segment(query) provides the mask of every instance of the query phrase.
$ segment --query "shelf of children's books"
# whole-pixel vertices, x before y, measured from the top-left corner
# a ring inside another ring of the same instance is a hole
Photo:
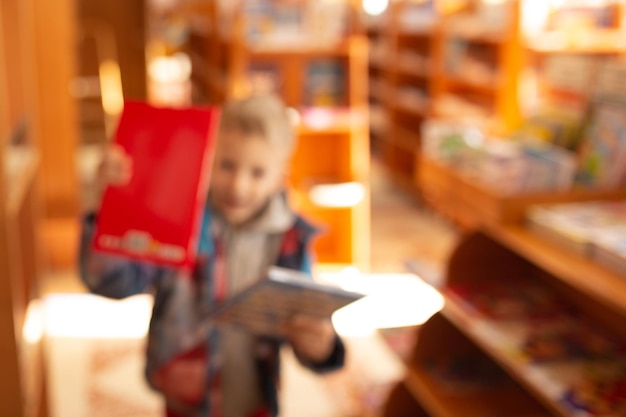
[[[614,199],[626,197],[626,190],[601,190],[583,189],[555,192],[531,192],[520,194],[506,194],[480,184],[477,179],[462,173],[453,166],[443,164],[427,157],[421,157],[416,174],[416,180],[423,191],[425,199],[454,218],[458,217],[461,222],[471,227],[482,225],[500,225],[505,224],[518,225],[523,223],[526,210],[530,205],[563,202],[584,201],[602,199]]]
[[[530,368],[520,360],[514,359],[511,354],[497,344],[500,340],[498,330],[493,328],[490,324],[469,316],[464,309],[447,296],[442,314],[448,320],[512,377],[516,381],[553,413],[562,417],[571,417],[570,411],[564,408],[555,398],[551,397],[542,384],[539,375],[535,378]]]
[[[522,226],[512,226],[487,228],[486,233],[495,240],[510,248],[553,276],[571,287],[576,289],[626,318],[626,280],[618,275],[600,266],[592,260],[571,252],[555,245]],[[621,194],[626,198],[626,191]]]
[[[544,262],[535,262],[540,257],[551,259],[560,256],[537,242],[527,242],[532,253],[509,241],[503,240],[489,228],[483,232],[466,235],[460,242],[449,261],[445,286],[439,287],[445,298],[445,306],[441,314],[477,346],[554,413],[563,416],[617,415],[624,397],[611,395],[623,384],[625,364],[623,353],[623,299],[622,310],[611,310],[604,299],[595,299],[589,290],[562,280],[566,271],[580,269],[580,264],[568,261],[569,257],[559,259],[566,269],[554,269]],[[593,286],[596,281],[598,268],[576,271]],[[625,283],[614,291],[624,293]]]
[[[421,326],[411,355],[405,359],[407,374],[403,383],[432,417],[479,416],[493,415],[522,416],[543,416],[548,414],[545,408],[508,375],[499,365],[463,332],[455,327],[455,323],[443,314],[437,313]]]

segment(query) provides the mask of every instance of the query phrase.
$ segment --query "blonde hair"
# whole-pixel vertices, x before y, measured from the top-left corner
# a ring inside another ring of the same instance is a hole
[[[257,135],[268,141],[271,145],[281,147],[290,154],[295,146],[295,136],[292,122],[287,109],[280,98],[272,94],[265,93],[249,95],[242,99],[234,99],[229,101],[223,106],[220,123],[220,133],[231,131],[237,131],[246,135]]]

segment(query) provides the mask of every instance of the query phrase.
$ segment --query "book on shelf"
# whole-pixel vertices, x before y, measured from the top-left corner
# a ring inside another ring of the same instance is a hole
[[[567,191],[573,186],[576,169],[576,158],[574,153],[560,147],[547,144],[536,144],[524,143],[521,147],[526,167],[526,171],[523,179],[523,183],[521,187],[523,192],[544,192]]]
[[[251,0],[243,3],[242,7],[243,23],[245,30],[245,39],[249,46],[254,47],[268,45],[291,45],[295,42],[303,41],[304,33],[304,10],[301,4],[297,2],[262,0]]]
[[[599,236],[620,235],[617,231],[626,229],[626,201],[599,201],[593,200],[589,201],[536,205],[529,206],[526,217],[527,227],[535,233],[558,246],[584,256],[594,256],[596,242]]]
[[[626,86],[623,81],[626,76],[626,63],[621,59],[604,59],[598,66],[597,75],[592,92],[592,96],[601,99],[622,101],[626,101]]]
[[[244,21],[245,39],[250,47],[302,47],[302,45],[320,47],[331,47],[336,45],[345,38],[350,29],[350,19],[349,6],[346,2],[330,0],[300,1],[249,0],[243,3],[242,11]]]
[[[347,92],[347,86],[346,69],[341,61],[332,59],[320,59],[311,61],[306,67],[305,80],[303,99],[305,107],[335,107],[344,106],[348,103]]]
[[[626,344],[614,336],[607,330],[599,327],[584,317],[572,312],[557,319],[540,322],[530,322],[519,349],[522,356],[527,363],[539,366],[545,364],[559,362],[613,360],[623,358],[625,351]]]
[[[241,327],[255,334],[280,337],[280,327],[286,320],[295,315],[305,315],[325,319],[330,318],[335,311],[363,297],[363,294],[345,290],[337,286],[316,281],[309,275],[298,271],[277,267],[270,267],[267,273],[267,277],[263,278],[216,306],[213,310],[209,312],[207,318],[221,324],[228,324]]]
[[[567,190],[572,186],[576,167],[575,153],[547,143],[525,141],[505,140],[498,138],[491,138],[475,125],[435,120],[427,120],[422,127],[422,144],[423,154],[427,157],[453,166],[456,171],[471,176],[474,181],[502,195],[516,195],[524,193]]]
[[[566,410],[574,415],[583,417],[600,416],[618,416],[623,415],[626,408],[626,360],[601,361],[586,363],[575,370],[571,379],[565,386],[559,398],[559,403]]]
[[[507,277],[506,279],[495,281],[449,284],[442,288],[445,295],[455,302],[459,306],[471,317],[493,321],[518,321],[543,320],[561,316],[570,311],[569,305],[565,304],[556,293],[546,286],[538,282],[532,282],[526,279]]]
[[[554,54],[546,56],[545,62],[541,69],[539,75],[549,89],[555,91],[566,92],[579,98],[587,97],[593,86],[594,80],[597,73],[600,62],[596,56],[579,54]]]
[[[576,108],[561,106],[548,105],[543,107],[530,116],[524,119],[520,125],[512,134],[511,138],[517,141],[534,143],[535,142],[551,144],[572,151],[576,150],[579,144],[581,138],[580,131],[582,130],[584,121],[584,112]]]
[[[283,79],[280,68],[276,63],[268,62],[261,62],[253,61],[248,65],[246,78],[250,86],[251,91],[255,93],[273,93],[283,97],[282,88],[283,90]]]
[[[492,297],[501,295],[503,291],[480,293],[484,287],[473,286],[472,293],[482,300],[479,304],[488,305],[482,310],[482,315],[474,315],[467,323],[467,331],[495,352],[527,382],[532,385],[566,414],[587,417],[599,415],[614,416],[621,415],[619,411],[626,402],[624,371],[626,367],[626,342],[609,330],[590,321],[579,312],[571,308],[554,311],[550,306],[553,302],[545,303],[528,302],[528,297],[514,297],[517,281],[510,283],[509,293],[513,295],[515,307],[505,309],[503,314],[499,307],[494,309],[490,304],[509,304],[510,296],[506,297],[504,302],[492,301]],[[603,404],[595,404],[594,396],[602,396]],[[462,303],[457,296],[449,299],[454,304]],[[532,305],[538,305],[540,313],[536,315]],[[467,291],[460,291],[468,300]],[[584,389],[595,390],[585,394]]]
[[[612,271],[622,277],[626,278],[626,218],[623,223],[600,231],[593,236],[591,240],[592,248],[592,259],[600,265]]]
[[[576,179],[577,183],[587,187],[609,189],[616,188],[626,183],[626,102],[622,102],[607,100],[596,100],[591,107],[590,123],[579,148],[579,164]]]
[[[419,2],[407,2],[403,3],[401,13],[398,14],[398,24],[401,30],[405,32],[409,32],[428,33],[436,22],[439,17],[439,13],[434,0],[426,0]]]
[[[190,266],[195,257],[198,235],[198,225],[205,202],[211,166],[215,132],[219,117],[219,110],[212,108],[177,108],[155,107],[143,102],[127,101],[125,105],[114,138],[115,143],[123,148],[132,160],[132,176],[128,184],[108,187],[103,193],[93,245],[95,250],[171,266]]]
[[[603,1],[574,1],[569,4],[563,5],[557,8],[551,13],[546,26],[548,30],[571,30],[575,28],[579,30],[604,29],[615,28],[620,19],[619,12],[619,7],[616,3]]]

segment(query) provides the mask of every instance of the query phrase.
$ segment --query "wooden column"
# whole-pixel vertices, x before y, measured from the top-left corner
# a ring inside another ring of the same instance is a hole
[[[7,237],[5,175],[4,166],[5,140],[8,136],[11,129],[10,114],[7,62],[5,52],[5,33],[0,30],[0,139],[0,195],[0,329],[0,367],[2,374],[0,381],[0,391],[2,395],[2,401],[0,401],[0,416],[22,416],[24,412],[22,401],[22,397],[16,340],[15,325],[13,317],[13,292],[8,253],[9,252]],[[2,22],[5,5],[3,1],[0,5],[0,22]]]
[[[46,219],[74,217],[78,214],[78,187],[75,157],[78,140],[77,110],[75,101],[70,94],[70,84],[76,73],[75,60],[75,34],[76,18],[73,0],[46,1],[42,0],[21,0],[24,18],[24,28],[23,32],[26,54],[25,60],[27,64],[25,70],[29,72],[27,79],[32,80],[27,86],[26,97],[30,111],[29,121],[32,134],[41,157],[41,187],[43,196],[44,214]]]

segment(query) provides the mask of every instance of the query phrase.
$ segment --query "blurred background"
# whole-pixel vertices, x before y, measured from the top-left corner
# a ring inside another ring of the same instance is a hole
[[[442,308],[439,293],[429,291],[441,284],[450,253],[466,233],[511,223],[523,224],[531,204],[571,201],[626,199],[626,144],[623,123],[626,113],[621,107],[599,111],[597,103],[626,101],[624,52],[626,48],[625,2],[620,0],[142,0],[1,0],[0,7],[0,149],[0,194],[5,203],[0,209],[0,349],[1,416],[157,416],[161,405],[142,380],[142,347],[151,304],[150,296],[116,302],[89,296],[77,276],[76,259],[82,216],[98,205],[93,182],[102,147],[112,139],[125,100],[139,100],[162,106],[220,106],[225,100],[255,91],[276,91],[294,111],[299,140],[289,180],[289,192],[295,207],[325,230],[315,242],[317,277],[336,281],[347,276],[376,279],[374,294],[393,287],[397,293],[368,310],[390,312],[390,322],[348,335],[368,318],[343,324],[354,356],[344,373],[319,379],[301,371],[287,351],[283,416],[421,415],[425,413],[404,390],[389,392],[404,376],[418,326]],[[620,282],[625,266],[623,252],[608,251],[600,260],[581,254],[579,234],[576,253],[610,282],[608,291],[584,287],[577,298],[600,294],[600,302],[619,305],[626,290]],[[407,311],[392,305],[406,278],[415,283]],[[626,227],[623,215],[617,223],[623,243]],[[389,409],[391,402],[404,411]]]

